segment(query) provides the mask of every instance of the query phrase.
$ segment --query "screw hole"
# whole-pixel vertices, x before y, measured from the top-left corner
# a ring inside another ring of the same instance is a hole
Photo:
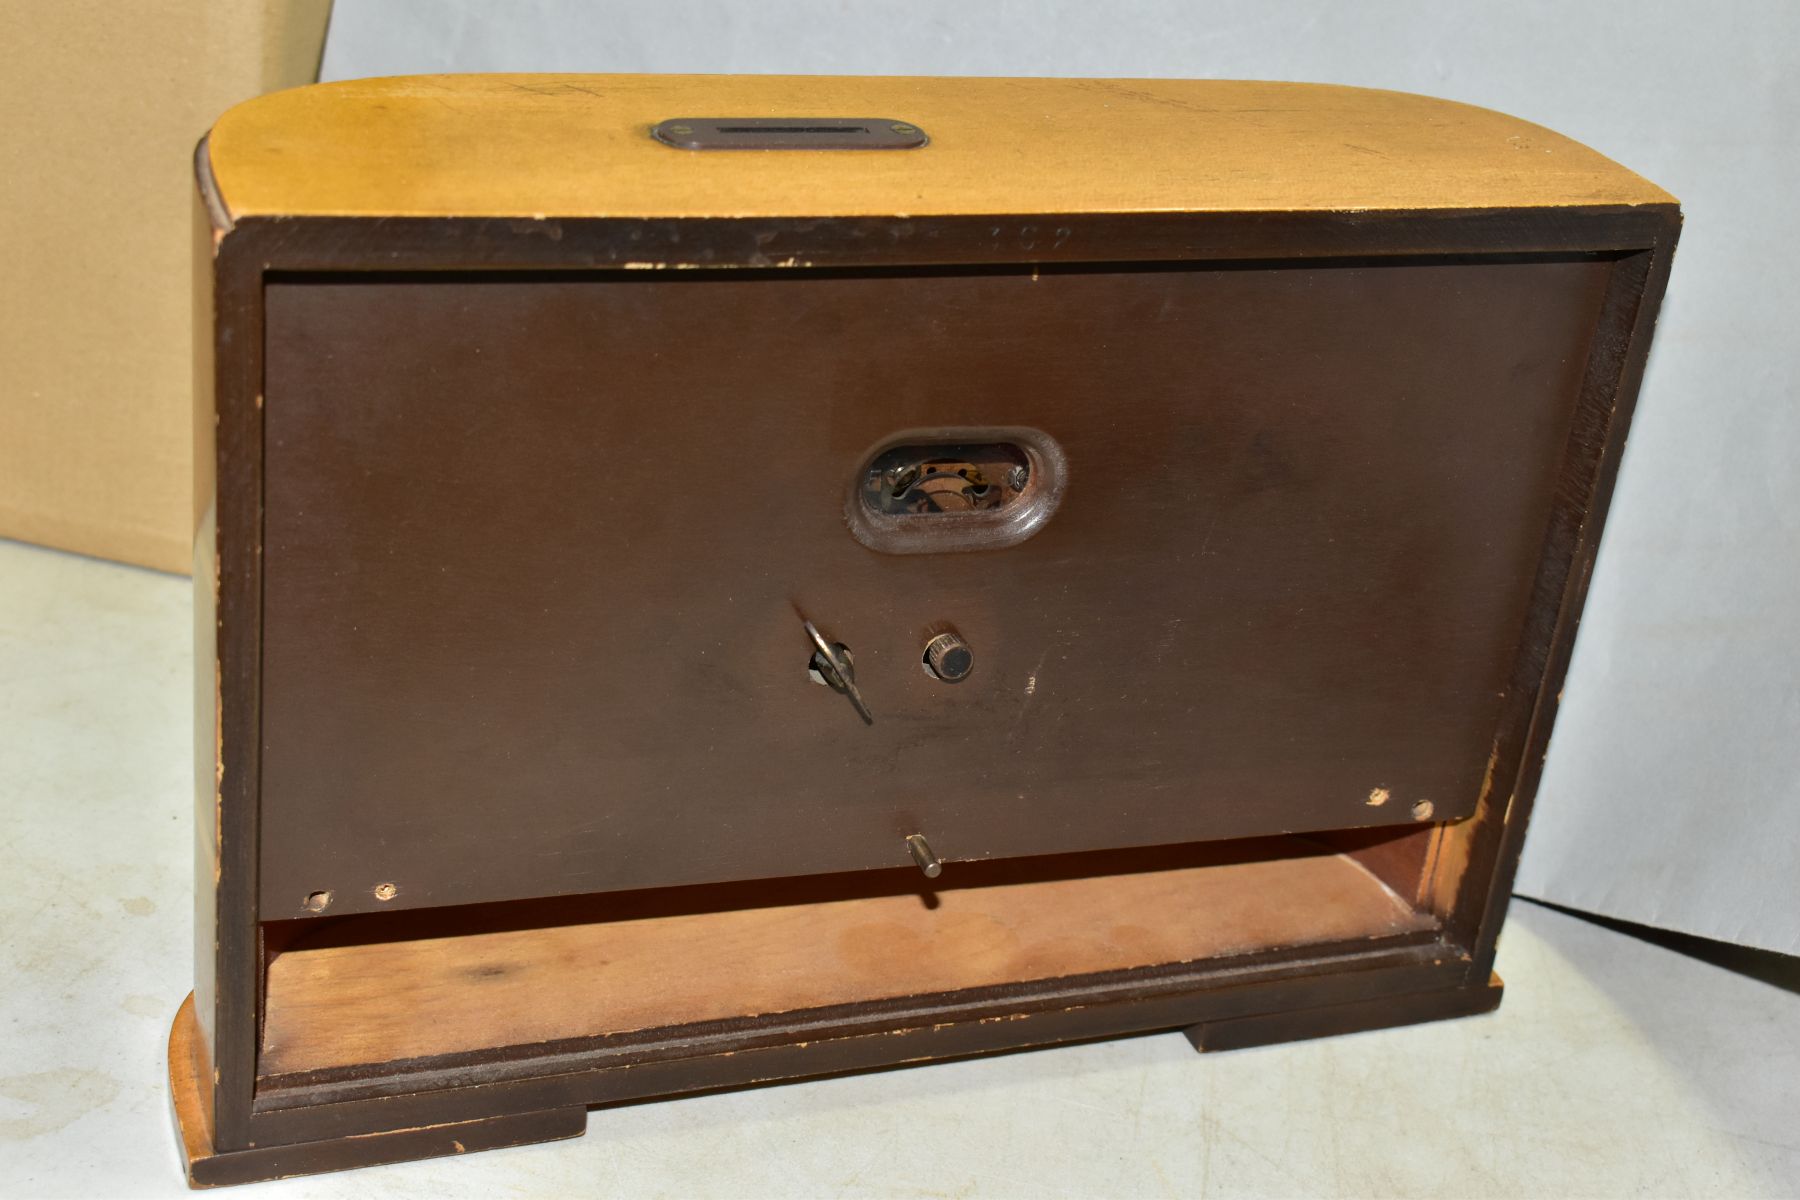
[[[333,896],[331,891],[319,891],[309,894],[303,902],[303,906],[307,911],[315,913],[322,912],[331,904]]]
[[[383,902],[390,901],[397,896],[398,888],[392,883],[381,883],[372,890],[376,899]]]

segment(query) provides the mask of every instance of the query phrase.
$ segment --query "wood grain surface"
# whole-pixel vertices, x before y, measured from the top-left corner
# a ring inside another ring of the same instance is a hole
[[[939,216],[976,214],[1434,210],[1673,203],[1663,190],[1567,137],[1490,110],[1408,94],[1328,85],[1231,81],[549,75],[406,76],[332,83],[273,94],[231,109],[209,136],[213,173],[230,216],[673,217]],[[887,117],[921,125],[932,139],[923,149],[884,151],[682,151],[652,140],[650,125],[675,116]]]
[[[1299,945],[1388,936],[1430,928],[1433,924],[1348,857],[1289,845],[1288,857],[1240,858],[1229,849],[1160,851],[1165,867],[1117,873],[1031,879],[1028,864],[992,864],[963,872],[969,883],[925,891],[916,872],[881,872],[887,891],[853,879],[850,899],[823,899],[812,890],[785,897],[782,884],[738,894],[759,897],[742,907],[708,910],[706,901],[668,895],[644,912],[645,899],[627,897],[590,907],[587,921],[448,936],[385,935],[379,919],[365,918],[276,956],[269,970],[261,1073],[274,1074],[385,1062],[1044,979],[1190,961]]]

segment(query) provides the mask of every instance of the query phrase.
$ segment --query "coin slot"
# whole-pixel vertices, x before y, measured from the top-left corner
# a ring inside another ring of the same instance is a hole
[[[817,125],[810,126],[788,125],[753,126],[731,125],[719,125],[714,127],[718,133],[755,135],[810,134],[864,134],[869,133],[868,126],[839,126]]]
[[[923,130],[907,121],[882,118],[846,118],[820,117],[738,118],[674,118],[657,123],[649,133],[663,144],[688,151],[751,150],[901,150],[923,147],[929,140]]]

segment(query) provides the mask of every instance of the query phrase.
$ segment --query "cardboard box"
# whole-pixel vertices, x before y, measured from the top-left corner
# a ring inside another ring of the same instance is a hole
[[[244,98],[315,79],[330,7],[329,0],[171,0],[123,5],[100,0],[0,0],[9,53],[0,77],[0,240],[8,256],[0,303],[0,535],[183,573],[190,569],[192,529],[192,152],[217,115]]]

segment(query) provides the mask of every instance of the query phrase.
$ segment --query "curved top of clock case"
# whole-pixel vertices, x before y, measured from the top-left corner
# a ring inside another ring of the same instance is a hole
[[[230,109],[209,134],[206,155],[223,217],[806,218],[1189,212],[1373,212],[1672,205],[1667,192],[1579,143],[1535,125],[1479,107],[1402,93],[1328,85],[1235,81],[961,78],[491,74],[378,78],[316,85],[267,95]],[[925,131],[926,144],[899,150],[832,149],[695,151],[650,136],[653,126],[678,118],[788,119],[808,128],[870,114]]]

